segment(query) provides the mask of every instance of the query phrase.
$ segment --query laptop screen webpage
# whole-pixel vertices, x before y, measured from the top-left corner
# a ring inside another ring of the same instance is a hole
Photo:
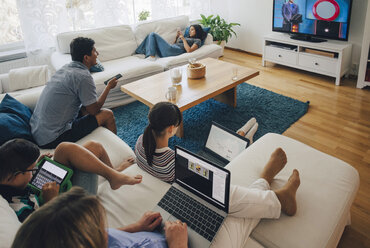
[[[43,184],[47,182],[54,182],[54,180],[57,184],[61,184],[67,174],[67,171],[53,164],[46,160],[45,161],[44,163],[43,163],[41,168],[33,179],[31,183],[35,186],[40,189],[42,189]]]
[[[225,130],[213,124],[212,124],[207,141],[205,147],[228,161],[230,161],[233,159],[243,151],[244,151],[248,144],[248,141],[236,135],[232,134]]]
[[[176,150],[176,167],[175,165],[176,182],[193,193],[197,195],[221,210],[228,212],[230,177],[230,172],[225,169],[215,166],[197,156],[190,153],[177,147]]]

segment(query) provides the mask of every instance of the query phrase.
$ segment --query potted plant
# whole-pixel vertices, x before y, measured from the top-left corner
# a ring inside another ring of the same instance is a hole
[[[139,21],[143,21],[148,20],[146,19],[150,16],[150,12],[146,10],[144,10],[140,12],[138,18]]]
[[[210,27],[210,33],[213,37],[213,41],[217,44],[222,46],[223,49],[229,38],[231,38],[233,34],[237,36],[234,30],[233,29],[234,26],[240,26],[240,24],[238,23],[228,23],[222,18],[218,15],[215,18],[213,14],[207,17],[202,14],[201,15],[202,20],[199,20],[200,24],[201,24],[206,27]]]

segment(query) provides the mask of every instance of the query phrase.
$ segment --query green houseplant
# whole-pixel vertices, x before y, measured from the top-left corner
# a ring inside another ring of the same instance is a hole
[[[148,20],[146,19],[150,16],[150,12],[145,10],[144,10],[140,12],[138,18],[139,21],[143,21]]]
[[[240,26],[240,24],[238,23],[228,23],[222,18],[218,15],[215,18],[213,14],[207,17],[202,14],[201,15],[202,20],[199,20],[200,24],[201,24],[205,27],[210,27],[210,33],[213,37],[214,42],[216,40],[218,45],[220,45],[222,41],[228,42],[228,39],[232,37],[233,33],[236,37],[237,36],[234,30],[233,29],[234,26]]]

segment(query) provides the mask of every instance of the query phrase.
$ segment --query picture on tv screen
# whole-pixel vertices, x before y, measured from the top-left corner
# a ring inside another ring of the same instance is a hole
[[[300,34],[324,37],[332,39],[347,40],[348,38],[348,33],[351,5],[351,0],[274,0],[273,19],[273,31],[277,31]]]

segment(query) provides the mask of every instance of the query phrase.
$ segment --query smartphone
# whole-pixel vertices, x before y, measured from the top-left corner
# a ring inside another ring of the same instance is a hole
[[[108,79],[109,80],[104,81],[104,84],[107,85],[110,80],[114,78],[118,79],[117,80],[123,76],[120,74],[118,74],[116,75],[115,76]]]

